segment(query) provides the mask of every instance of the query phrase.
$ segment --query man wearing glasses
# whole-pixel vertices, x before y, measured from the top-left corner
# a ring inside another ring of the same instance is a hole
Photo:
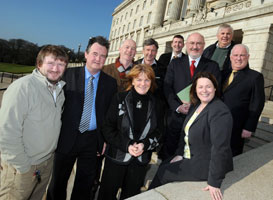
[[[18,200],[29,199],[40,200],[45,192],[51,173],[53,164],[53,155],[56,148],[61,126],[61,119],[62,107],[65,99],[64,94],[62,89],[66,82],[60,80],[65,70],[68,63],[68,56],[59,46],[47,45],[41,49],[37,57],[36,63],[36,67],[31,74],[17,80],[10,85],[4,94],[0,111],[0,147],[2,163],[0,199],[14,199]]]

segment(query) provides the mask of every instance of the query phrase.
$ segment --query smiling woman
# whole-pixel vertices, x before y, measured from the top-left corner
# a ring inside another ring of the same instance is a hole
[[[200,72],[196,74],[190,92],[190,99],[192,105],[184,122],[181,134],[179,146],[174,157],[172,157],[161,164],[150,186],[150,189],[157,187],[164,184],[176,181],[202,181],[207,180],[208,186],[203,190],[209,190],[212,200],[222,200],[222,195],[220,188],[221,184],[225,176],[225,174],[233,169],[232,157],[230,145],[230,141],[232,126],[232,119],[230,111],[227,107],[221,100],[217,98],[218,94],[218,89],[217,82],[214,76],[207,72]]]
[[[107,143],[106,156],[98,200],[111,199],[115,199],[119,188],[122,188],[121,197],[120,199],[124,199],[140,193],[140,189],[143,184],[147,166],[151,158],[151,153],[159,144],[159,139],[161,136],[163,128],[163,119],[162,108],[157,100],[152,93],[155,88],[155,76],[153,70],[149,65],[141,64],[134,66],[127,76],[129,81],[128,84],[127,91],[119,93],[113,98],[112,103],[108,111],[102,131]]]

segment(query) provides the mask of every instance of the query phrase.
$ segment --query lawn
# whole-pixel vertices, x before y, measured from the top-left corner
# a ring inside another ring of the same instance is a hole
[[[0,61],[0,72],[7,72],[17,74],[27,73],[31,73],[35,67],[36,66],[29,66],[16,64],[6,63],[1,63]]]

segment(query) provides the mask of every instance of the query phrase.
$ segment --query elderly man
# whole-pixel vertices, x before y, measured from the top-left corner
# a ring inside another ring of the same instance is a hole
[[[184,40],[183,36],[179,35],[175,35],[173,38],[171,45],[172,49],[172,52],[166,53],[161,55],[159,59],[159,63],[161,63],[166,69],[172,59],[177,58],[179,58],[186,55],[183,52],[182,54],[182,50],[184,46]]]
[[[207,47],[204,51],[203,56],[210,59],[215,61],[219,64],[220,70],[224,75],[230,68],[230,54],[231,50],[235,44],[233,40],[232,42],[233,36],[233,28],[228,24],[223,24],[219,26],[217,33],[217,41],[213,44]]]
[[[164,147],[165,158],[173,155],[177,147],[182,126],[184,120],[189,108],[189,103],[183,102],[178,98],[177,93],[179,92],[191,84],[195,74],[201,71],[206,71],[212,73],[216,78],[219,83],[221,78],[219,67],[217,63],[201,56],[205,45],[204,38],[201,34],[197,33],[192,33],[187,37],[186,47],[188,55],[181,58],[174,59],[169,65],[167,71],[165,78],[164,85],[164,92],[168,102],[170,109],[168,115],[168,128],[166,137],[166,141]]]
[[[2,104],[0,111],[0,146],[2,163],[0,199],[10,199],[23,200],[27,199],[36,200],[41,199],[45,192],[51,173],[53,165],[53,157],[57,144],[61,126],[61,119],[62,109],[65,98],[62,89],[66,82],[60,80],[66,68],[68,61],[68,57],[64,50],[60,47],[52,45],[47,45],[42,48],[37,57],[36,68],[32,73],[12,83],[8,88],[4,94]]]
[[[249,138],[256,129],[259,118],[264,106],[265,97],[264,90],[264,79],[262,74],[254,70],[250,69],[248,64],[249,56],[249,52],[248,47],[242,44],[238,44],[233,47],[230,57],[232,70],[229,76],[224,80],[223,89],[223,100],[226,105],[230,108],[233,118],[233,127],[231,141],[231,145],[233,156],[239,155],[243,152],[244,138]]]
[[[107,74],[111,76],[117,80],[118,90],[119,91],[123,91],[125,88],[124,89],[125,77],[128,72],[129,74],[130,69],[133,67],[133,63],[134,57],[136,53],[136,45],[135,41],[131,39],[127,39],[122,43],[120,48],[119,49],[119,56],[114,63],[104,66],[102,70]]]

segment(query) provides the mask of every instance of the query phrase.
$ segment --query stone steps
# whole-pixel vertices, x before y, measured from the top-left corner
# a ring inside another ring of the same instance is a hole
[[[221,190],[224,195],[224,199],[233,200],[240,200],[244,199],[251,200],[273,200],[273,176],[272,172],[273,168],[273,156],[272,152],[273,146],[273,142],[272,142],[250,151],[249,151],[234,158],[234,169],[232,172],[228,173],[221,186]],[[170,183],[146,192],[140,194],[130,198],[132,200],[180,200],[190,200],[194,199],[203,200],[211,200],[210,193],[201,190],[208,185],[206,182],[176,182],[174,183]]]

